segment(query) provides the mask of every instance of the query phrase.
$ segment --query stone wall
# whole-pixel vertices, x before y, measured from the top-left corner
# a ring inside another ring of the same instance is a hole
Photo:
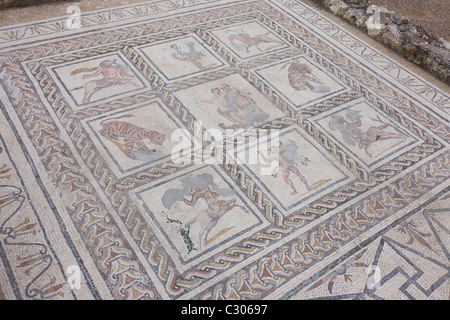
[[[409,60],[425,69],[448,84],[450,84],[450,43],[439,37],[429,33],[423,27],[413,24],[405,17],[383,8],[381,8],[380,16],[381,28],[377,28],[374,24],[373,16],[367,12],[371,4],[369,0],[313,0],[313,1],[356,26],[364,30],[370,36],[394,50]]]

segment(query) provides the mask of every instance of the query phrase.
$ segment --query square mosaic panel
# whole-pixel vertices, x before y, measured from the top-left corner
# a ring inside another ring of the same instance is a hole
[[[145,81],[120,53],[106,55],[96,59],[83,60],[65,64],[52,68],[52,74],[63,90],[63,93],[68,95],[68,102],[73,104],[75,108],[97,103],[103,100],[134,93],[146,87]]]
[[[283,98],[297,108],[304,108],[326,100],[341,93],[348,90],[338,79],[334,78],[329,74],[323,71],[323,68],[305,57],[296,58],[264,66],[259,68],[256,72],[265,82],[270,84]]]
[[[142,206],[142,211],[148,214],[154,225],[158,226],[156,233],[160,234],[163,242],[167,244],[170,254],[177,263],[177,269],[184,270],[188,266],[208,258],[215,252],[219,252],[230,245],[229,241],[236,243],[269,224],[267,220],[254,205],[252,206],[241,192],[233,190],[233,185],[229,178],[224,177],[216,166],[196,169],[195,172],[179,175],[168,181],[136,191],[135,196]],[[214,209],[217,215],[211,215]]]
[[[119,176],[137,170],[141,167],[164,162],[171,161],[172,151],[176,144],[171,138],[172,133],[181,126],[180,122],[162,105],[160,101],[153,102],[137,105],[130,108],[126,108],[110,112],[94,117],[83,123],[92,137],[101,147],[99,150],[104,156],[110,164],[111,169],[116,172]]]
[[[415,138],[412,134],[405,129],[400,128],[397,124],[375,109],[367,101],[360,99],[336,109],[331,112],[322,114],[314,120],[330,138],[335,140],[342,145],[363,164],[368,167],[373,167],[380,162],[391,159],[403,149],[420,144],[419,139]]]
[[[289,45],[286,42],[271,30],[257,21],[250,21],[211,30],[211,34],[214,36],[235,55],[240,59],[244,60],[253,57],[285,48]]]
[[[190,35],[184,37],[163,41],[153,44],[140,47],[139,50],[142,54],[160,73],[167,81],[179,80],[184,77],[206,72],[215,69],[222,67],[226,64],[218,57],[194,35]]]

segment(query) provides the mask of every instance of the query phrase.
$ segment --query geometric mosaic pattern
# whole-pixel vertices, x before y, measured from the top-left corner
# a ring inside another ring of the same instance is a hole
[[[445,299],[449,299],[450,285],[450,204],[449,97],[299,1],[292,0],[157,1],[82,15],[82,29],[69,31],[63,27],[64,19],[0,29],[0,103],[0,299]],[[209,129],[279,130],[282,154],[289,154],[279,172],[262,176],[258,166],[229,162],[208,163],[197,160],[210,145]],[[194,149],[192,161],[174,162],[170,155],[177,142],[171,136],[177,129],[200,140]],[[70,265],[81,268],[81,290],[68,285]]]

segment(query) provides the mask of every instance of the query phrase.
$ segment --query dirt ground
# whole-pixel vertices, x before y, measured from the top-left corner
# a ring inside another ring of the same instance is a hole
[[[5,27],[20,24],[66,16],[71,15],[66,11],[71,4],[77,4],[80,8],[82,14],[87,12],[141,3],[151,1],[149,0],[82,0],[78,1],[74,0],[75,1],[57,1],[46,3],[44,2],[34,5],[6,8],[0,8],[0,27]]]
[[[432,34],[435,34],[443,38],[447,41],[450,41],[450,0],[370,0],[371,3],[376,5],[383,6],[390,10],[407,17],[413,23],[423,27]]]

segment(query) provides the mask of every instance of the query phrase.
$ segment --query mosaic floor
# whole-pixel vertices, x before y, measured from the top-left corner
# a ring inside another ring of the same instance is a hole
[[[450,96],[349,33],[300,1],[162,0],[83,14],[80,21],[63,18],[0,29],[0,299],[433,299],[450,300],[450,162]]]

